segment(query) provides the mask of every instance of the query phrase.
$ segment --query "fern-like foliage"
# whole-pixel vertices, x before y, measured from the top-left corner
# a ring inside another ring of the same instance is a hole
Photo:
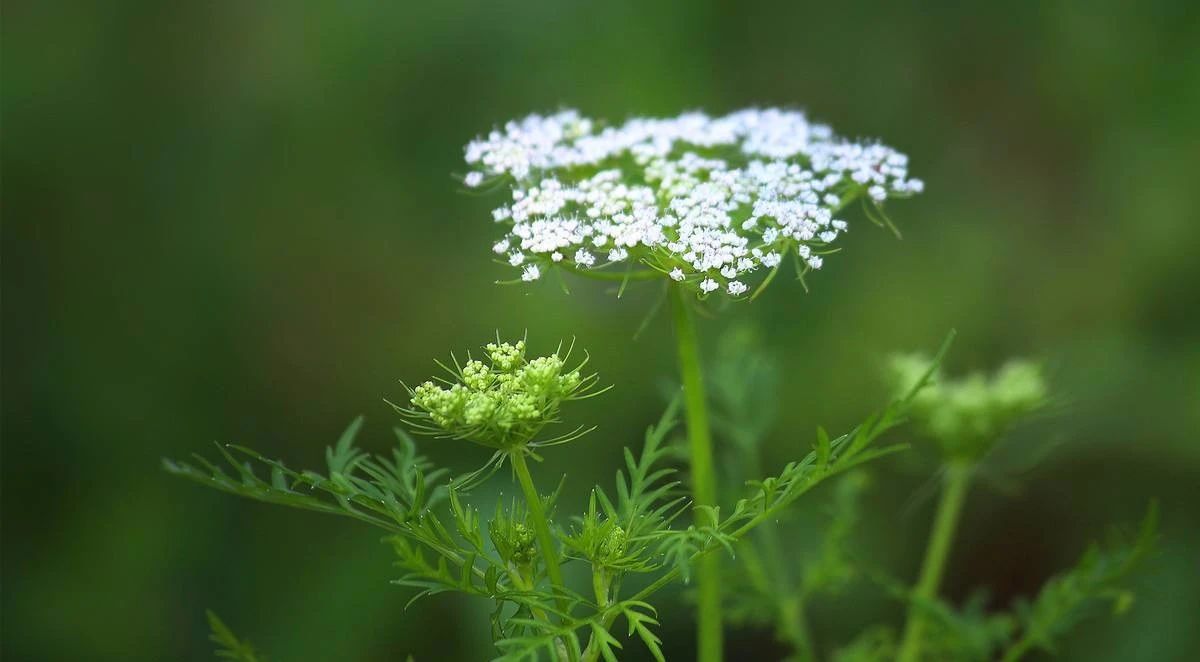
[[[478,520],[459,504],[450,486],[433,484],[447,476],[446,470],[433,468],[428,460],[417,453],[414,442],[400,430],[395,430],[399,443],[389,456],[370,456],[353,445],[363,420],[356,419],[326,453],[327,473],[293,470],[244,446],[217,446],[226,463],[225,468],[197,455],[194,463],[164,460],[165,470],[219,490],[260,501],[348,517],[395,534],[389,538],[406,575],[398,582],[419,588],[418,597],[449,590],[488,595],[509,591],[504,564],[484,549]],[[433,508],[448,499],[452,504],[453,528],[447,527]],[[491,583],[496,591],[486,590]]]
[[[889,626],[875,626],[865,630],[849,643],[835,651],[830,658],[832,662],[893,662],[896,657],[897,647],[896,632]]]
[[[1096,544],[1090,547],[1074,567],[1048,580],[1033,601],[1017,603],[1014,615],[1020,635],[1008,648],[1003,657],[1006,662],[1021,659],[1027,652],[1037,649],[1054,652],[1057,640],[1074,625],[1100,605],[1108,603],[1113,614],[1121,614],[1131,606],[1133,596],[1123,585],[1130,572],[1138,566],[1155,547],[1158,536],[1158,507],[1152,502],[1136,536],[1130,536],[1117,530],[1112,531],[1106,544]]]
[[[266,658],[262,657],[249,643],[239,640],[235,634],[225,625],[215,613],[210,610],[206,612],[211,633],[210,640],[216,645],[215,656],[221,659],[237,662],[266,662]]]
[[[228,464],[224,468],[199,455],[193,455],[195,464],[165,459],[164,467],[168,472],[232,494],[260,501],[349,517],[395,533],[402,533],[444,495],[444,490],[432,490],[427,487],[447,474],[444,469],[434,469],[426,458],[418,454],[414,443],[402,430],[395,430],[399,441],[390,457],[371,456],[357,448],[354,443],[363,421],[360,417],[349,425],[335,445],[326,449],[327,473],[289,469],[282,461],[268,459],[252,449],[234,445],[217,445],[217,450]],[[265,471],[266,478],[255,471],[255,464]]]
[[[778,399],[763,395],[778,392],[780,380],[780,363],[775,357],[763,350],[758,333],[750,325],[736,325],[719,338],[711,372],[712,421],[714,430],[725,442],[727,465],[741,473],[747,473],[740,481],[761,474],[760,449],[775,426],[780,404]]]
[[[748,494],[737,501],[726,518],[717,506],[708,511],[710,525],[674,529],[671,524],[690,507],[686,498],[680,495],[674,469],[664,464],[672,452],[668,441],[677,424],[678,402],[671,403],[659,421],[647,429],[640,454],[627,449],[612,492],[596,487],[587,509],[570,530],[553,529],[559,562],[586,562],[592,570],[591,597],[549,580],[544,544],[535,548],[528,508],[513,504],[485,523],[477,510],[464,501],[466,483],[476,483],[491,475],[514,450],[502,450],[468,481],[453,480],[418,453],[410,437],[397,430],[398,446],[387,456],[370,455],[353,444],[362,423],[357,419],[327,451],[325,472],[298,471],[242,446],[217,446],[226,464],[219,465],[198,456],[191,462],[164,461],[166,471],[250,499],[344,516],[386,531],[402,576],[394,583],[417,590],[414,599],[446,592],[457,592],[493,601],[492,632],[499,660],[616,660],[624,639],[635,638],[659,661],[664,657],[656,627],[659,621],[649,596],[681,579],[686,580],[697,557],[722,550],[730,553],[753,529],[771,520],[815,486],[903,446],[872,447],[877,440],[900,422],[912,394],[896,400],[848,433],[833,438],[819,430],[813,450],[802,459],[786,464],[777,475],[747,482]],[[629,596],[622,595],[622,580],[630,572],[655,576],[648,586]],[[558,490],[547,496],[538,495],[542,514],[555,509]]]
[[[624,450],[625,467],[617,472],[613,494],[597,486],[593,491],[588,509],[569,532],[560,532],[560,538],[570,558],[587,562],[592,566],[594,600],[588,600],[576,595],[569,596],[572,609],[560,614],[558,623],[542,619],[512,618],[507,621],[520,631],[495,641],[502,654],[499,659],[515,661],[553,657],[556,645],[565,645],[569,649],[580,645],[581,636],[587,636],[587,646],[579,651],[580,658],[614,660],[623,645],[612,629],[619,618],[627,623],[626,637],[637,637],[656,659],[662,660],[661,640],[652,630],[659,624],[654,606],[639,599],[621,600],[619,596],[622,577],[628,573],[650,573],[662,570],[665,565],[658,544],[671,534],[670,524],[684,509],[687,499],[675,493],[679,483],[673,479],[675,469],[661,465],[670,454],[667,440],[677,425],[680,403],[676,400],[669,405],[658,422],[647,429],[640,453],[636,455],[628,448]]]
[[[1007,613],[990,613],[987,609],[988,595],[986,591],[981,590],[975,592],[957,609],[945,600],[935,600],[927,607],[933,614],[930,625],[928,657],[935,659],[955,659],[967,662],[985,662],[995,659],[997,654],[1011,639],[1015,630],[1014,619]]]
[[[1032,600],[1018,600],[1011,611],[989,611],[987,591],[977,591],[959,607],[941,598],[922,601],[919,606],[929,618],[929,628],[922,651],[922,660],[960,660],[964,662],[1017,661],[1037,649],[1054,653],[1058,642],[1080,621],[1096,612],[1096,608],[1108,604],[1116,616],[1130,607],[1133,595],[1123,585],[1128,576],[1153,550],[1157,539],[1158,507],[1152,503],[1135,536],[1113,529],[1106,544],[1092,544],[1074,567],[1050,578]],[[860,637],[837,652],[832,659],[836,662],[882,662],[895,659],[897,644],[894,631],[886,626],[865,630]],[[875,571],[875,580],[897,599],[913,599],[904,583]]]
[[[434,485],[448,474],[417,453],[411,438],[397,429],[399,445],[389,457],[370,456],[353,445],[362,421],[355,420],[326,454],[327,473],[295,470],[241,446],[217,446],[226,464],[222,467],[198,455],[192,462],[164,460],[166,471],[226,492],[260,501],[343,516],[384,529],[403,574],[395,583],[417,590],[412,600],[449,591],[492,599],[496,604],[491,629],[502,660],[557,659],[565,650],[568,658],[577,659],[585,653],[579,635],[589,635],[597,655],[606,656],[621,645],[608,630],[617,617],[628,621],[628,636],[637,636],[656,657],[661,657],[660,641],[651,629],[658,624],[653,607],[640,601],[613,601],[603,606],[569,590],[541,588],[542,572],[533,555],[524,564],[515,548],[497,544],[498,540],[486,534],[479,512],[463,502],[460,484]],[[675,470],[658,465],[667,455],[664,442],[677,423],[678,403],[673,403],[647,432],[640,456],[625,450],[626,468],[618,473],[612,499],[598,487],[592,504],[591,523],[611,522],[622,531],[620,544],[607,547],[604,563],[611,584],[617,585],[624,572],[649,572],[663,567],[654,547],[674,518],[684,510],[685,499],[672,493],[679,483],[670,479]],[[486,533],[494,534],[506,526],[511,530],[524,514],[515,506],[497,512]],[[558,491],[545,498],[544,508],[553,509]],[[565,543],[571,536],[559,532]],[[448,519],[437,511],[448,510]]]
[[[681,482],[672,479],[677,470],[662,465],[671,452],[665,441],[677,425],[680,402],[675,398],[664,412],[659,421],[647,429],[641,453],[636,458],[629,448],[624,449],[625,469],[616,471],[614,500],[598,485],[593,493],[602,506],[605,517],[622,525],[627,540],[622,567],[627,570],[649,571],[657,567],[651,560],[651,546],[662,537],[672,521],[681,514],[687,498],[676,493]]]

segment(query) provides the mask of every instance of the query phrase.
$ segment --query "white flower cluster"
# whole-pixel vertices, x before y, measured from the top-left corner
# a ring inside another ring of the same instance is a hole
[[[466,161],[473,169],[464,180],[470,188],[501,179],[511,184],[512,202],[493,211],[493,219],[508,226],[507,235],[493,246],[494,252],[521,271],[522,280],[533,281],[554,265],[582,272],[620,263],[641,264],[707,294],[722,289],[734,298],[748,294],[751,271],[777,269],[785,256],[795,253],[800,270],[820,269],[823,255],[848,225],[835,214],[864,195],[872,205],[923,191],[923,182],[908,177],[906,156],[882,144],[853,142],[835,136],[828,126],[809,123],[801,112],[750,109],[719,117],[690,112],[670,119],[634,118],[619,126],[604,127],[572,110],[511,122],[466,146]]]

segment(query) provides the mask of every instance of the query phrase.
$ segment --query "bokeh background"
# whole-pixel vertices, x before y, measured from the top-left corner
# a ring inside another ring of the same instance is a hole
[[[569,105],[601,118],[775,104],[802,108],[846,135],[880,137],[908,154],[928,192],[890,207],[903,241],[856,218],[843,252],[811,279],[812,293],[783,280],[759,300],[702,323],[708,348],[733,320],[754,324],[781,367],[780,410],[767,460],[774,466],[804,451],[817,424],[843,430],[883,400],[880,366],[891,350],[932,349],[951,326],[960,330],[951,369],[984,368],[1017,354],[1045,359],[1062,402],[1052,423],[1021,431],[1019,460],[1040,457],[1037,466],[975,488],[945,584],[952,598],[988,583],[999,608],[1067,565],[1111,522],[1134,522],[1153,496],[1163,503],[1164,545],[1137,577],[1138,600],[1128,616],[1090,620],[1061,649],[1068,660],[1184,660],[1200,654],[1200,9],[1195,2],[641,2],[35,2],[10,0],[2,17],[3,197],[3,657],[10,660],[209,660],[203,609],[211,608],[276,660],[486,659],[486,606],[453,597],[432,598],[409,610],[379,536],[350,522],[236,500],[165,475],[159,458],[211,451],[212,441],[252,444],[295,465],[313,465],[354,415],[367,415],[363,446],[384,450],[396,419],[382,399],[431,372],[434,357],[527,330],[536,348],[575,336],[616,390],[575,410],[601,430],[539,471],[569,471],[568,499],[611,477],[619,454],[659,412],[674,367],[669,328],[661,316],[632,338],[656,293],[638,287],[619,300],[602,286],[580,282],[568,297],[550,279],[533,287],[496,287],[511,272],[490,262],[491,203],[460,190],[462,144],[508,118]],[[915,575],[932,507],[928,467],[898,458],[878,465],[861,547],[902,577]],[[815,611],[815,627],[826,648],[874,620],[900,620],[901,605],[865,595]],[[677,597],[666,601],[664,635],[675,658],[691,655],[688,613]],[[733,632],[734,659],[770,659],[769,631]],[[437,460],[465,470],[481,459],[470,449],[432,445]]]

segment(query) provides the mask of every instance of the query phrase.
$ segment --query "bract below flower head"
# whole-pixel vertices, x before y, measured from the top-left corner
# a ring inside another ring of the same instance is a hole
[[[494,448],[505,450],[528,444],[536,446],[565,443],[587,432],[581,428],[560,437],[533,442],[544,426],[558,421],[557,416],[562,402],[580,399],[595,394],[596,375],[582,375],[581,369],[587,360],[574,367],[566,367],[570,352],[527,359],[524,339],[513,343],[499,342],[486,344],[484,360],[469,359],[461,366],[455,359],[453,368],[439,363],[449,374],[449,379],[434,378],[409,389],[410,406],[396,408],[417,432],[443,437],[463,439]]]
[[[533,282],[555,267],[587,275],[608,273],[618,279],[629,269],[639,269],[629,277],[665,276],[705,296],[717,291],[734,298],[750,296],[789,257],[800,274],[822,267],[824,257],[849,224],[839,215],[852,201],[863,200],[872,219],[882,219],[880,206],[888,199],[922,192],[923,182],[908,177],[906,156],[880,143],[851,141],[836,136],[828,126],[810,123],[802,113],[775,109],[748,109],[717,118],[696,112],[665,119],[634,118],[618,126],[605,126],[572,110],[513,121],[466,146],[466,161],[473,169],[463,180],[469,188],[507,182],[512,201],[493,210],[493,218],[507,233],[492,248],[502,260],[520,269],[520,279]]]
[[[1043,407],[1047,401],[1047,388],[1040,366],[1029,361],[1015,360],[1007,363],[991,376],[975,372],[960,379],[948,380],[937,374],[932,382],[917,393],[912,402],[911,417],[921,430],[937,443],[946,456],[961,459],[975,459],[985,454],[1013,424],[1023,417]],[[898,392],[907,392],[927,371],[930,364],[927,358],[913,355],[894,356],[889,367]]]

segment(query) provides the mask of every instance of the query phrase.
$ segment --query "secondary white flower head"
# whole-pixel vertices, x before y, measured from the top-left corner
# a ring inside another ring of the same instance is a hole
[[[494,221],[508,226],[508,235],[492,249],[509,255],[510,265],[523,267],[522,279],[535,280],[544,268],[558,266],[578,271],[624,263],[646,267],[706,294],[722,289],[735,298],[748,292],[747,275],[763,266],[758,278],[779,267],[788,252],[796,251],[800,270],[819,269],[832,244],[849,225],[836,215],[858,199],[876,211],[885,200],[922,192],[923,182],[908,177],[906,156],[876,142],[854,142],[835,136],[828,126],[810,123],[801,112],[752,108],[718,118],[695,112],[665,119],[633,118],[620,125],[605,125],[570,110],[513,121],[466,146],[466,160],[473,168],[464,181],[473,188],[493,179],[508,178],[513,202],[496,208]],[[595,251],[608,259],[599,265]]]

